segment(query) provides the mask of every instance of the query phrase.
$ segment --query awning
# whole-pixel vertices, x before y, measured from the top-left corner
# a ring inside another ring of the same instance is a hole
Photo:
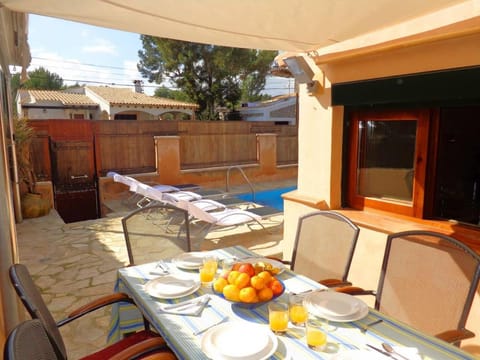
[[[290,51],[309,51],[347,40],[462,3],[469,2],[480,3],[476,0],[436,0],[432,1],[402,0],[245,0],[238,1],[226,0],[90,0],[75,1],[54,0],[0,0],[0,5],[15,11],[53,17],[136,33],[201,43],[238,47]]]

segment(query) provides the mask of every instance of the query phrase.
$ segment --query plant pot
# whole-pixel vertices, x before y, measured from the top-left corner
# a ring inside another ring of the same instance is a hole
[[[21,204],[22,214],[23,218],[34,218],[43,216],[47,215],[50,211],[50,202],[47,200],[42,198],[41,194],[31,193],[26,193],[21,200]]]

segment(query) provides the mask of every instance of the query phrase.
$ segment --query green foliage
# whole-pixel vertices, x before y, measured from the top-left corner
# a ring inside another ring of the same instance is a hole
[[[173,90],[163,86],[157,88],[154,93],[154,96],[158,97],[171,99],[179,101],[187,102],[191,101],[187,94],[184,92],[180,90]]]
[[[185,100],[197,103],[200,107],[197,119],[212,119],[216,117],[215,108],[220,107],[228,107],[232,109],[241,101],[253,101],[259,96],[265,85],[265,79],[268,74],[272,63],[277,53],[276,51],[265,51],[225,47],[185,42],[142,35],[143,50],[139,51],[140,62],[137,66],[141,74],[151,82],[160,83],[167,80],[174,84],[187,96]]]
[[[20,78],[20,74],[16,74],[12,76],[11,82],[11,86],[14,97],[19,88],[25,89],[48,90],[59,90],[64,88],[63,79],[57,74],[49,71],[42,67],[38,67],[40,68],[28,72],[28,80],[21,84]]]

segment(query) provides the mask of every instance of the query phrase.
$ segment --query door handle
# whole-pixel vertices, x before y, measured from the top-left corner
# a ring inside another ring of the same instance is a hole
[[[80,179],[88,179],[88,175],[86,174],[77,176],[71,175],[71,179],[73,180]]]

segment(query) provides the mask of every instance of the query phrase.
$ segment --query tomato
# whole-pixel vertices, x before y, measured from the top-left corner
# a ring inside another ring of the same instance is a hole
[[[280,294],[283,290],[283,286],[282,286],[281,282],[275,279],[274,280],[273,279],[269,285],[269,287],[272,291],[274,296],[276,296]]]
[[[229,270],[224,270],[223,272],[222,270],[221,277],[223,278],[227,280],[228,280],[228,277],[231,271]]]
[[[255,275],[255,269],[253,265],[249,263],[245,263],[241,264],[238,270],[239,271],[247,274],[251,277]]]

